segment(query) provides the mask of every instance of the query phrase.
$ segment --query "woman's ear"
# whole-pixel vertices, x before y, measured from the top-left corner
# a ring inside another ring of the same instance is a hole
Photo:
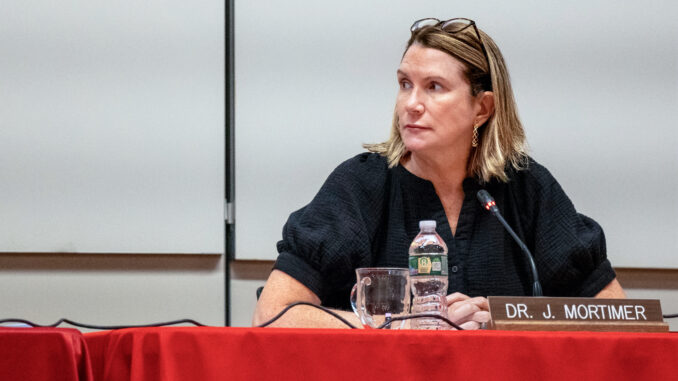
[[[476,117],[476,125],[481,125],[486,123],[494,113],[494,95],[492,91],[484,91],[477,96],[478,107],[478,111]]]

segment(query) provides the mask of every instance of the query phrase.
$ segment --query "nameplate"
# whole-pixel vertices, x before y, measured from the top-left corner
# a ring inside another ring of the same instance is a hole
[[[669,330],[668,325],[664,322],[659,300],[631,299],[564,298],[556,297],[502,297],[488,296],[491,320],[487,328],[499,330],[550,331],[620,331],[643,332],[665,332]]]

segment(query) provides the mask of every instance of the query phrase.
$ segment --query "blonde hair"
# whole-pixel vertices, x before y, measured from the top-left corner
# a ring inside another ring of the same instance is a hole
[[[509,181],[506,172],[509,165],[518,170],[527,167],[527,145],[524,130],[519,119],[508,72],[502,54],[493,40],[486,34],[478,29],[487,52],[487,61],[473,26],[451,35],[438,27],[428,26],[414,32],[407,44],[405,52],[414,44],[442,51],[461,61],[466,67],[465,74],[471,86],[471,92],[474,97],[483,91],[492,91],[494,95],[494,113],[478,130],[478,146],[471,149],[468,165],[468,174],[485,183],[495,178],[504,182]],[[408,152],[400,136],[398,118],[394,111],[390,136],[387,141],[375,144],[363,144],[364,148],[386,157],[390,167],[395,167]]]

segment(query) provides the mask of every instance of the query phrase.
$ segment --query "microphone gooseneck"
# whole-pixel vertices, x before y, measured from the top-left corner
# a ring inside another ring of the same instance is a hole
[[[482,189],[477,192],[477,197],[483,207],[492,213],[501,223],[521,249],[528,259],[532,274],[533,280],[533,296],[543,296],[542,288],[540,283],[536,266],[534,259],[528,248],[520,239],[508,224],[500,213],[495,201],[491,195],[486,190]]]

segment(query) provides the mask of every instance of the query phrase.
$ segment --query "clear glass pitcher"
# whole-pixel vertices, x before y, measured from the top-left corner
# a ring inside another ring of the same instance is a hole
[[[367,327],[376,328],[395,317],[399,317],[409,314],[410,308],[410,295],[409,272],[408,268],[357,268],[356,273],[357,281],[351,292],[351,304],[354,311],[361,321],[363,325]],[[406,321],[396,321],[383,327],[389,329],[402,329]]]

